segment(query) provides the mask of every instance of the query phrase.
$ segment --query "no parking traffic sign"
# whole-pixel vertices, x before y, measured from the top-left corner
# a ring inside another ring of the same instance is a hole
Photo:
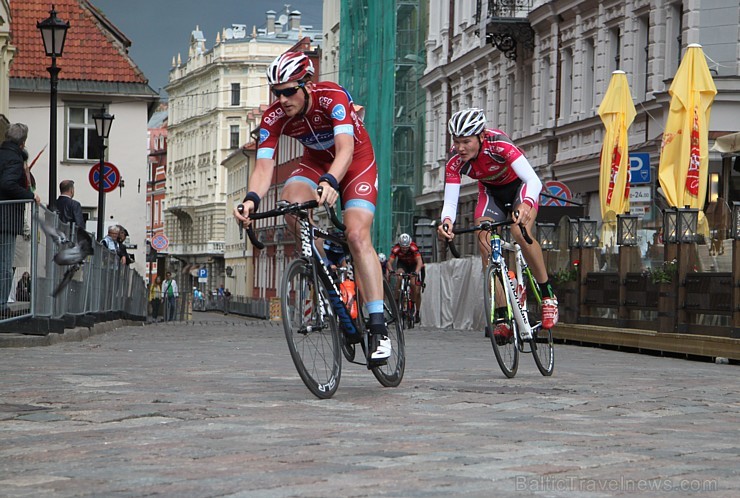
[[[104,162],[103,165],[103,189],[105,193],[111,192],[113,190],[119,185],[121,176],[119,170],[112,163]],[[89,175],[89,180],[92,187],[97,191],[99,190],[99,177],[100,163],[96,163],[91,169]]]

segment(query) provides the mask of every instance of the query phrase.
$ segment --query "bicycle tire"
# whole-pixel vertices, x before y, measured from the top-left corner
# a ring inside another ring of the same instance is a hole
[[[551,330],[541,329],[541,292],[529,268],[527,268],[524,277],[526,279],[529,290],[529,296],[535,301],[528,306],[530,312],[528,312],[530,323],[540,323],[539,327],[533,325],[533,338],[529,341],[531,351],[538,369],[543,376],[551,376],[554,370],[554,350],[552,334]]]
[[[405,343],[404,332],[398,308],[391,289],[387,282],[383,281],[384,301],[384,313],[388,331],[388,337],[390,338],[392,346],[392,352],[385,365],[372,368],[372,372],[381,385],[385,387],[397,387],[401,382],[403,378],[405,369]]]
[[[341,363],[340,340],[336,319],[331,308],[327,289],[321,281],[315,281],[311,264],[301,257],[293,261],[283,275],[281,294],[282,316],[285,334],[292,360],[301,378],[308,389],[317,397],[321,399],[331,398],[337,390],[341,376]],[[319,316],[316,311],[322,304],[324,308],[323,324],[316,323]]]
[[[551,376],[554,370],[554,351],[552,333],[551,329],[543,329],[541,327],[533,331],[533,336],[530,341],[530,345],[537,368],[543,376]]]
[[[505,284],[501,270],[489,264],[485,272],[484,291],[484,296],[486,319],[487,324],[491,333],[491,341],[496,359],[502,371],[507,378],[513,378],[517,373],[519,358],[519,353],[514,336],[518,333],[517,325],[512,316],[503,322],[509,326],[512,332],[512,337],[508,340],[504,341],[500,341],[495,337],[494,332],[497,322],[495,315],[495,297],[497,293],[503,292],[508,302]]]
[[[414,315],[413,304],[411,300],[409,291],[407,287],[403,297],[404,303],[404,309],[403,313],[405,324],[407,329],[412,329],[414,326]]]

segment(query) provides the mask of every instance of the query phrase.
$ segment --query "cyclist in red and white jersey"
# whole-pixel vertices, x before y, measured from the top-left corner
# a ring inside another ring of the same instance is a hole
[[[298,52],[286,52],[274,60],[267,69],[267,78],[276,99],[263,114],[255,168],[248,181],[250,190],[243,201],[243,215],[235,207],[233,216],[249,225],[249,214],[257,211],[261,198],[268,192],[275,167],[274,157],[280,136],[293,137],[304,145],[304,153],[300,163],[287,180],[280,197],[290,202],[304,202],[314,199],[333,206],[341,196],[346,237],[351,250],[358,284],[366,300],[371,341],[368,357],[368,367],[385,363],[391,352],[391,345],[384,320],[382,274],[379,260],[372,243],[371,232],[377,194],[377,171],[373,147],[351,97],[347,91],[335,83],[311,81],[314,71],[313,64],[305,54]],[[320,197],[317,193],[318,185],[324,187]]]
[[[425,267],[422,254],[418,247],[412,240],[411,236],[407,233],[403,233],[398,237],[398,242],[391,250],[386,272],[393,270],[395,262],[397,271],[417,274],[411,278],[411,298],[414,303],[416,309],[415,322],[420,323],[421,291],[425,277]],[[397,296],[400,289],[400,279],[396,291]]]
[[[445,193],[440,225],[438,231],[440,237],[450,240],[454,237],[452,227],[455,222],[462,175],[478,180],[479,193],[475,214],[475,224],[484,220],[503,221],[511,215],[516,224],[511,225],[511,234],[520,246],[543,294],[542,309],[543,327],[547,329],[554,327],[558,320],[558,302],[548,278],[541,247],[535,239],[531,245],[524,241],[518,223],[523,224],[530,233],[535,222],[542,183],[523,153],[503,131],[486,128],[486,117],[481,109],[470,108],[456,112],[449,121],[448,129],[453,138],[453,142],[456,153],[447,163]],[[489,257],[490,245],[486,237],[478,232],[478,246],[485,266]],[[504,339],[510,337],[512,333],[506,325],[500,323],[494,332],[495,337]],[[445,232],[445,224],[450,229]]]

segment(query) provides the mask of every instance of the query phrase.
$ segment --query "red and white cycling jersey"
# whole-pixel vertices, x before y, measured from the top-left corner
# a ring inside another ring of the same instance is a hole
[[[456,213],[462,175],[466,175],[480,182],[481,189],[485,190],[485,186],[496,187],[507,185],[520,179],[524,184],[522,191],[523,200],[528,201],[534,208],[538,205],[537,201],[542,187],[541,181],[523,153],[503,131],[495,129],[486,129],[479,153],[476,158],[470,161],[463,161],[457,153],[447,162],[445,174],[446,183],[444,204],[441,219],[449,218],[454,222]]]
[[[333,82],[318,82],[313,84],[311,91],[311,103],[305,114],[287,117],[277,100],[270,105],[263,115],[260,127],[260,136],[258,145],[257,158],[273,159],[279,138],[283,135],[295,138],[304,145],[304,160],[316,164],[330,164],[334,157],[335,152],[334,135],[345,133],[354,137],[355,147],[354,155],[358,156],[364,153],[372,153],[372,146],[362,121],[355,111],[351,97],[345,89]]]
[[[391,261],[397,259],[399,265],[404,265],[407,267],[411,267],[415,268],[417,256],[422,257],[422,265],[423,263],[423,257],[417,245],[413,242],[411,242],[409,248],[406,252],[402,252],[401,247],[398,243],[391,249],[390,258]]]
[[[503,131],[493,129],[486,129],[480,152],[474,160],[466,162],[457,154],[450,159],[446,166],[446,183],[460,184],[462,174],[490,185],[497,186],[508,184],[516,180],[519,176],[512,166],[513,162],[524,154]]]

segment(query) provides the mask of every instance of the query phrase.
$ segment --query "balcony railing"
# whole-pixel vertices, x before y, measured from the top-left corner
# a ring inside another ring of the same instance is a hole
[[[520,46],[530,50],[534,49],[534,32],[528,20],[528,16],[533,7],[533,0],[488,0],[488,7],[485,20],[486,28],[485,39],[511,60],[516,61],[518,48]],[[480,22],[483,9],[483,0],[478,0],[476,14],[476,22]]]

